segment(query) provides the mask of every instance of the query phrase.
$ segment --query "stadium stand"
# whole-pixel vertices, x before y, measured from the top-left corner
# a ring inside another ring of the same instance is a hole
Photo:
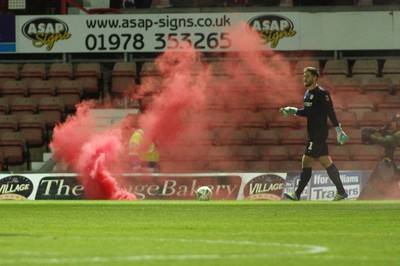
[[[153,60],[155,55],[139,56],[135,54],[125,62],[120,62],[122,54],[114,54],[104,61],[101,54],[91,56],[85,55],[77,60],[66,60],[74,63],[59,63],[59,59],[32,60],[36,63],[24,63],[31,55],[24,55],[18,64],[12,63],[0,64],[0,132],[15,132],[24,133],[26,146],[32,147],[46,145],[46,131],[51,130],[55,124],[64,120],[65,114],[75,112],[75,104],[86,98],[102,98],[108,91],[112,96],[123,97],[127,91],[140,85],[143,95],[154,95],[163,90],[163,79]],[[209,159],[204,153],[190,154],[194,146],[193,139],[182,137],[179,141],[185,156],[174,156],[177,152],[171,150],[161,169],[167,172],[178,168],[184,171],[211,171],[247,170],[256,171],[279,170],[299,170],[301,157],[304,151],[306,119],[292,118],[284,119],[277,111],[281,104],[276,102],[269,102],[262,98],[249,95],[240,95],[229,101],[214,96],[207,104],[207,112],[201,116],[208,124],[206,133],[197,141],[204,145],[212,143]],[[339,51],[336,55],[310,52],[304,53],[283,53],[279,59],[266,59],[271,72],[267,77],[254,76],[249,79],[249,86],[261,88],[259,93],[265,93],[264,87],[276,88],[276,84],[268,83],[268,77],[276,75],[285,79],[297,74],[300,100],[304,91],[302,87],[301,74],[305,66],[313,66],[319,68],[322,74],[318,83],[331,92],[338,117],[351,139],[350,147],[337,145],[336,133],[332,127],[328,140],[333,159],[340,169],[371,169],[381,153],[364,157],[352,150],[361,146],[361,127],[380,127],[386,123],[388,113],[395,113],[400,105],[400,101],[397,95],[393,95],[400,87],[400,60],[387,57],[362,54],[358,56],[349,56]],[[228,83],[232,78],[230,69],[236,70],[235,74],[252,75],[253,71],[239,62],[230,61],[219,55],[205,55],[210,57],[198,64],[199,68],[206,65],[213,76],[208,82],[208,91],[214,91],[219,84]],[[247,1],[247,6],[262,6],[297,7],[333,5],[322,1]],[[170,1],[172,7],[193,6],[221,6],[214,1]],[[18,108],[14,104],[16,98],[28,102],[35,98],[37,105],[37,112],[32,108],[21,109],[17,117]],[[337,1],[346,5],[373,5],[375,1]],[[223,92],[237,94],[241,89],[236,87],[222,87]],[[11,161],[5,152],[4,166]],[[29,109],[31,115],[21,115]],[[32,10],[26,10],[27,14],[32,14]],[[384,61],[380,70],[378,64]],[[37,64],[37,60],[45,62]],[[300,101],[294,105],[299,107]],[[70,84],[80,84],[76,87]],[[193,75],[199,74],[194,70]]]

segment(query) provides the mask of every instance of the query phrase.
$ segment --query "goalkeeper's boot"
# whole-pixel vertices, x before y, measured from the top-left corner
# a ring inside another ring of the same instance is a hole
[[[288,193],[284,193],[284,196],[289,199],[293,201],[298,201],[300,200],[296,193],[294,192],[290,192]]]
[[[348,196],[348,195],[345,191],[343,194],[339,194],[338,191],[334,197],[333,201],[338,201],[346,199]]]

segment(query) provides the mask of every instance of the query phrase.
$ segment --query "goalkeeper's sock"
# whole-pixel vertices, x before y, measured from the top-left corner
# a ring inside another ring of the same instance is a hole
[[[300,196],[304,189],[307,185],[311,177],[312,172],[312,168],[308,167],[304,168],[303,167],[302,171],[300,175],[300,179],[298,188],[296,190],[296,194],[299,199],[300,197]]]
[[[345,193],[345,190],[341,181],[339,172],[336,166],[332,163],[327,169],[327,171],[328,175],[336,187],[339,194],[342,195]]]

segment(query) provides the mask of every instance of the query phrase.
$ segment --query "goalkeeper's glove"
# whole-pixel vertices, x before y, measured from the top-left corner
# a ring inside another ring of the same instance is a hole
[[[295,115],[298,110],[296,107],[292,107],[288,106],[283,108],[280,108],[279,112],[280,110],[281,114],[282,112],[285,119],[286,118],[288,117],[288,113],[289,114]]]
[[[344,132],[341,127],[341,125],[340,125],[336,127],[335,128],[337,135],[337,140],[340,145],[342,145],[348,142],[349,142],[349,138]]]

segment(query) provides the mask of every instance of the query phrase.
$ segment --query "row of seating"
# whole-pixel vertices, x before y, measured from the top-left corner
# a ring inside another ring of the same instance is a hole
[[[77,63],[75,71],[72,63],[52,63],[47,71],[45,63],[25,63],[20,71],[17,64],[0,64],[0,91],[3,91],[7,86],[7,81],[24,81],[24,84],[18,86],[23,86],[28,88],[32,87],[38,89],[42,86],[48,90],[57,90],[66,86],[66,81],[74,80],[76,84],[72,85],[77,92],[88,97],[98,97],[101,91],[101,85],[102,75],[100,67],[100,63]],[[36,81],[45,81],[43,80],[52,81],[47,83],[33,83]]]
[[[38,103],[35,97],[16,97],[10,105],[8,101],[9,99],[4,97],[0,97],[0,124],[4,121],[10,122],[6,118],[12,116],[16,122],[20,123],[24,119],[26,115],[38,115],[43,116],[44,125],[46,129],[52,129],[55,125],[55,124],[64,120],[67,114],[64,103],[64,97],[60,96],[43,96]]]

